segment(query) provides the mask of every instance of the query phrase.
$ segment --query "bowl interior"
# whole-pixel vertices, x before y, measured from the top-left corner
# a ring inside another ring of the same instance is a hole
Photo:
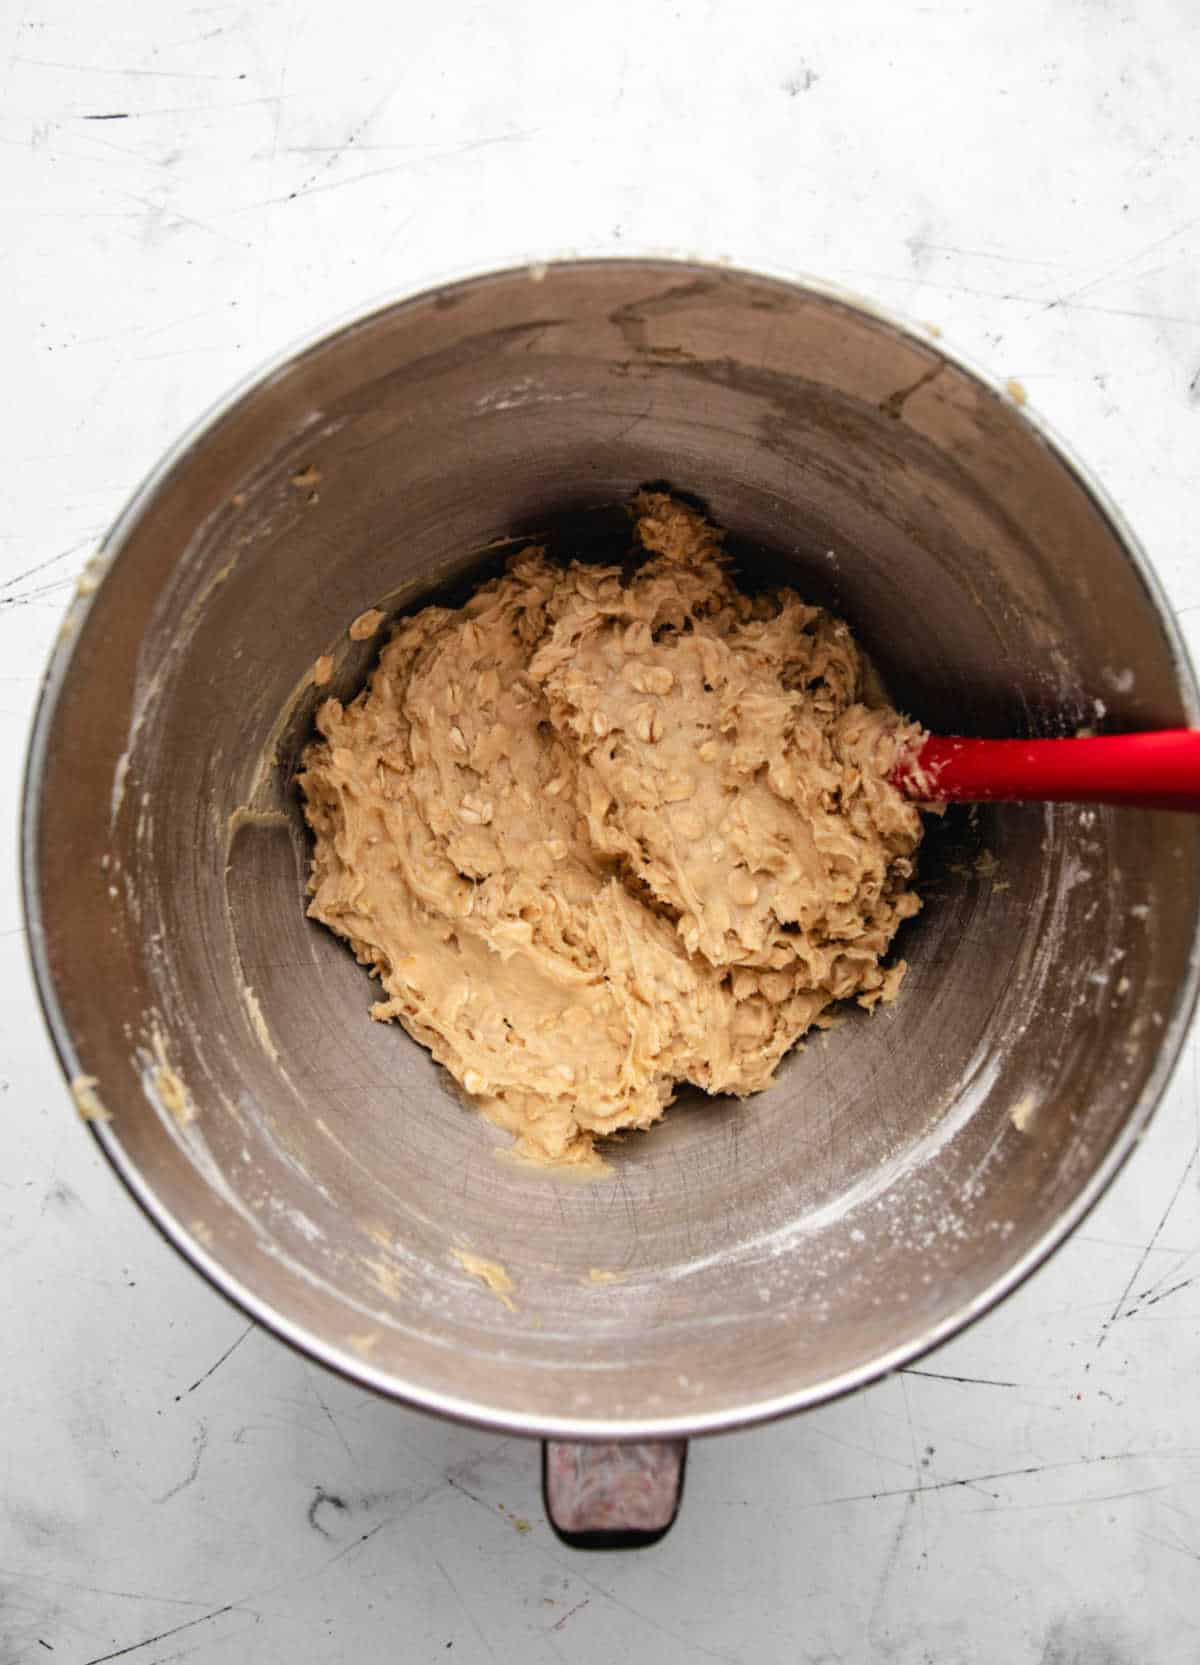
[[[349,642],[346,623],[370,605],[392,612],[463,591],[517,539],[536,536],[564,554],[597,554],[626,536],[618,505],[649,480],[697,495],[727,529],[747,584],[783,581],[843,614],[881,667],[897,702],[935,731],[993,734],[1175,725],[1197,719],[1193,684],[1147,580],[1092,494],[1014,405],[927,343],[834,296],[728,271],[642,262],[597,262],[494,275],[381,310],[310,347],[236,397],[170,459],[115,529],[104,581],[68,620],[33,743],[27,850],[32,937],[52,1022],[69,1070],[91,1076],[112,1117],[98,1135],[141,1198],[201,1266],[284,1334],[373,1384],[450,1413],[542,1433],[705,1430],[808,1402],[911,1353],[976,1312],[1080,1212],[1153,1106],[1191,998],[1199,846],[1187,819],[1071,807],[959,810],[929,824],[918,886],[927,904],[898,944],[912,969],[895,1008],[846,1021],[792,1053],[769,1091],[743,1104],[685,1092],[659,1128],[610,1145],[611,1178],[586,1184],[505,1161],[506,1138],[462,1105],[446,1075],[398,1028],[368,1021],[374,987],[342,946],[303,916],[307,844],[292,776],[318,700],[311,664],[332,653],[335,693],[356,691],[379,644]],[[504,1266],[515,1285],[508,1305],[460,1264],[463,1250]]]

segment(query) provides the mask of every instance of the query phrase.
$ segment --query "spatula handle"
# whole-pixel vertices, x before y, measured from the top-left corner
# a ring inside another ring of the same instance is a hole
[[[904,757],[893,772],[892,780],[906,796],[918,800],[983,801],[1006,800],[1086,802],[1200,812],[1200,731],[1176,729],[1119,735],[1061,739],[988,740],[954,737],[929,737],[918,752]]]

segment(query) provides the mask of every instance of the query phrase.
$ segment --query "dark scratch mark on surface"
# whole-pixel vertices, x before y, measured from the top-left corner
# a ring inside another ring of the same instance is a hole
[[[111,1597],[122,1600],[131,1600],[159,1605],[170,1605],[194,1610],[206,1606],[204,1601],[159,1595],[151,1591],[132,1591],[106,1586],[97,1586],[75,1580],[39,1573],[23,1568],[19,1570],[0,1566],[0,1576],[10,1577],[72,1591]]]
[[[585,1597],[571,1608],[550,1627],[554,1632],[561,1632],[570,1618],[589,1605],[591,1598]]]
[[[1144,320],[1159,323],[1180,323],[1194,325],[1200,323],[1200,318],[1195,315],[1178,315],[1151,309],[1122,308],[1072,302],[1067,309],[1103,315]]]
[[[1138,1280],[1149,1257],[1156,1245],[1195,1166],[1200,1149],[1199,1138],[1161,1216],[1149,1242],[1143,1250],[1130,1276],[1108,1318],[1102,1326],[1096,1341],[1096,1353],[1102,1348],[1111,1330],[1113,1323],[1124,1314],[1125,1304],[1131,1291]],[[1091,1360],[1085,1366],[1085,1373],[1091,1370]]]
[[[1156,1485],[1130,1489],[1108,1494],[1092,1494],[1019,1505],[1001,1505],[993,1503],[985,1512],[991,1515],[1025,1513],[1037,1510],[1060,1508],[1072,1508],[1150,1495],[1174,1489],[1176,1482],[1168,1481]]]
[[[159,70],[129,67],[104,67],[16,55],[10,59],[10,64],[19,63],[35,67],[47,67],[92,75],[98,74],[156,79],[179,79],[193,81],[202,80],[224,82],[235,81],[242,78],[210,73]]]
[[[214,307],[209,307],[175,318],[149,329],[142,323],[88,337],[80,337],[60,344],[60,350],[68,351],[100,344],[107,344],[132,337],[144,342],[199,320],[228,314],[229,306],[237,303],[222,304]],[[81,544],[75,548],[85,547]]]
[[[1197,1276],[1193,1275],[1174,1284],[1167,1289],[1144,1300],[1141,1307],[1136,1310],[1144,1310],[1190,1287],[1198,1281]]]
[[[206,1423],[201,1420],[193,1437],[193,1453],[190,1467],[186,1475],[177,1483],[162,1494],[151,1499],[153,1503],[162,1505],[194,1483],[198,1476],[202,1460],[208,1441],[208,1431]]]
[[[357,1468],[357,1461],[341,1427],[331,1410],[320,1390],[312,1367],[306,1364],[306,1378],[316,1400],[350,1462]]]
[[[853,1451],[891,1465],[897,1468],[911,1471],[912,1467],[911,1461],[860,1443],[836,1436],[827,1429],[814,1426],[812,1431],[820,1438],[826,1442],[840,1448]]]
[[[231,1613],[241,1614],[259,1622],[262,1614],[245,1603],[255,1598],[251,1596],[223,1604],[195,1618],[147,1637],[137,1642],[89,1659],[82,1665],[108,1665],[108,1662],[129,1656],[156,1643],[169,1639]],[[321,1575],[331,1567],[356,1551],[397,1517],[388,1517],[331,1555],[308,1575],[310,1581]],[[269,1595],[287,1587],[294,1575],[290,1575],[260,1591],[264,1595]],[[150,1597],[145,1599],[158,1600],[167,1598]]]
[[[1122,1313],[1123,1319],[1133,1319],[1150,1307],[1157,1307],[1159,1300],[1167,1300],[1170,1295],[1178,1295],[1182,1289],[1188,1289],[1200,1279],[1200,1272],[1193,1272],[1192,1277],[1182,1277],[1177,1284],[1170,1285],[1170,1289],[1158,1289],[1158,1284],[1152,1284],[1149,1289],[1143,1289],[1136,1302]]]
[[[340,1496],[327,1492],[321,1487],[317,1487],[313,1498],[307,1510],[307,1519],[310,1527],[324,1537],[332,1541],[332,1535],[321,1522],[318,1516],[322,1507],[327,1506],[343,1514],[347,1512],[348,1506]]]
[[[467,1486],[458,1478],[448,1472],[444,1478],[444,1486],[449,1488],[465,1496],[475,1503],[491,1512],[490,1504]]]
[[[1155,1543],[1162,1547],[1183,1555],[1194,1561],[1200,1561],[1200,1553],[1181,1541],[1174,1543],[1167,1539],[1139,1530],[1135,1535],[1147,1541]]]
[[[138,1642],[105,1654],[88,1659],[84,1665],[106,1665],[110,1661],[127,1656],[144,1648],[235,1611],[247,1611],[232,1603],[228,1603],[199,1617],[167,1630],[148,1637]]]
[[[1103,270],[1096,276],[1061,296],[1044,303],[1044,310],[1050,310],[1075,303],[1078,298],[1126,271],[1146,256],[1183,235],[1200,222],[1196,217],[1180,225]],[[1143,278],[1151,274],[1136,274]]]
[[[925,278],[923,282],[927,288],[957,297],[976,296],[1009,304],[1022,305],[1043,309],[1046,305],[1045,296],[1014,289],[995,289],[957,283],[941,283]],[[1121,317],[1141,318],[1160,323],[1171,323],[1200,324],[1200,318],[1195,314],[1177,315],[1154,309],[1135,309],[1064,300],[1056,303],[1069,310]],[[912,273],[898,273],[868,268],[856,268],[845,272],[848,277],[877,279],[891,283],[912,283]]]
[[[369,169],[345,179],[313,184],[300,190],[246,204],[231,212],[241,215],[261,208],[292,201],[301,195],[305,198],[330,191],[346,189],[373,179],[454,160],[460,156],[477,150],[497,145],[519,142],[536,137],[535,129],[500,134],[456,145],[446,150],[434,152],[383,168]]]
[[[287,197],[289,201],[306,194],[322,176],[335,166],[346,153],[355,147],[362,135],[382,111],[393,95],[394,91],[390,90],[378,101],[350,132],[344,141],[332,148],[332,152],[320,166]]]
[[[119,192],[121,196],[147,210],[147,222],[142,241],[149,244],[163,234],[168,234],[183,226],[191,226],[238,247],[249,247],[244,241],[221,230],[215,225],[184,213],[169,203],[167,186],[156,187],[154,196],[125,191]]]
[[[869,1645],[875,1646],[875,1630],[889,1586],[894,1575],[901,1548],[911,1517],[915,1499],[911,1494],[907,1499],[901,1514],[884,1562],[866,1626],[866,1636]]]
[[[71,557],[92,544],[93,539],[89,536],[65,550],[20,572],[0,583],[0,592],[10,592],[26,580]],[[22,599],[24,595],[34,595],[42,592],[36,589],[13,596],[4,595],[0,605]],[[70,578],[54,581],[58,583],[71,582]]]
[[[85,114],[81,119],[85,121],[96,122],[118,121],[129,119],[129,112],[112,112],[110,113],[101,113]]]
[[[464,1600],[456,1584],[441,1561],[435,1556],[432,1560],[452,1593],[458,1605],[491,1660],[495,1660],[496,1656],[484,1632],[470,1609]]]
[[[1038,257],[1019,257],[992,249],[979,249],[925,241],[923,245],[925,252],[939,254],[950,254],[962,257],[986,260],[992,262],[1037,267],[1056,266],[1056,261]]]
[[[358,1550],[363,1545],[393,1522],[391,1516],[379,1522],[348,1545],[336,1552],[317,1572],[323,1572],[336,1563]]]
[[[1048,1627],[1037,1665],[1130,1665],[1143,1649],[1132,1650],[1125,1639],[1114,1633],[1120,1623],[1107,1613],[1085,1609],[1053,1620]]]
[[[924,1378],[968,1385],[984,1385],[1002,1388],[1016,1388],[1026,1385],[1014,1381],[980,1378],[931,1371],[910,1367],[901,1367],[896,1374]]]
[[[223,117],[233,110],[279,104],[282,98],[292,98],[295,94],[272,94],[215,105],[211,104],[198,104],[186,106],[161,106],[126,112],[126,120],[150,119],[164,116],[193,115],[212,117]]]
[[[497,1518],[492,1505],[459,1478],[459,1473],[470,1473],[471,1467],[483,1458],[474,1457],[459,1465],[457,1470],[443,1471],[441,1466],[402,1440],[398,1443],[408,1454],[432,1470],[438,1476],[434,1483],[407,1501],[402,1508],[382,1521],[362,1538],[338,1551],[335,1560],[384,1526],[402,1520],[432,1499],[449,1490],[465,1498],[481,1510],[494,1522]],[[373,1494],[343,1504],[348,1513],[352,1508],[373,1507],[390,1500],[391,1494]],[[511,1444],[512,1440],[504,1440],[486,1455],[493,1458]]]
[[[867,1502],[917,1493],[980,1487],[986,1482],[993,1482],[1103,1463],[1155,1458],[1166,1458],[1179,1453],[1168,1451],[1130,1451],[1104,1454],[1054,1463],[1039,1463],[1012,1470],[1000,1471],[866,1493],[845,1495],[802,1506],[804,1512],[848,1503]],[[1085,1503],[1090,1500],[1083,1498],[1074,1501]]]
[[[910,1439],[911,1459],[911,1469],[915,1479],[921,1472],[917,1448],[918,1442],[915,1432],[907,1382],[902,1377],[900,1385]],[[925,1513],[925,1500],[923,1495],[917,1495],[925,1489],[917,1486],[913,1491],[910,1502],[914,1496],[917,1503],[922,1545],[921,1562],[928,1562],[928,1537]]]
[[[0,607],[23,607],[33,605],[72,586],[75,581],[74,576],[67,576],[61,579],[45,584],[20,595],[0,596]]]
[[[312,1578],[319,1576],[346,1557],[357,1552],[363,1545],[393,1522],[396,1517],[387,1517],[334,1553],[313,1572]]]
[[[690,1655],[719,1661],[724,1665],[739,1665],[739,1656],[714,1650],[701,1644],[691,1637],[665,1626],[645,1612],[617,1596],[603,1585],[588,1577],[578,1570],[578,1563],[573,1562],[570,1566],[571,1576],[618,1609],[632,1616],[667,1638],[686,1647]],[[543,1551],[548,1561],[565,1571],[568,1565],[553,1554]]]
[[[193,1392],[213,1375],[241,1344],[256,1326],[251,1321],[234,1341],[209,1369],[205,1372],[185,1390],[183,1394],[175,1396],[176,1402]]]

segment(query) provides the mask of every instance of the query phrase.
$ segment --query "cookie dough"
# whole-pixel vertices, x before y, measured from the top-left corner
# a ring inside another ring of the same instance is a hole
[[[370,1015],[399,1022],[448,1069],[486,1116],[513,1133],[524,1156],[555,1163],[589,1159],[595,1137],[656,1122],[682,1082],[741,1096],[765,1088],[784,1053],[839,1000],[869,1006],[894,999],[906,965],[882,965],[898,925],[920,908],[910,884],[922,820],[886,779],[898,750],[921,736],[890,707],[845,624],[786,589],[749,597],[734,587],[718,530],[683,502],[647,491],[633,502],[641,566],[559,565],[531,546],[460,609],[432,606],[398,622],[365,689],[349,704],[325,700],[299,779],[314,836],[308,913],[344,938],[385,990]]]

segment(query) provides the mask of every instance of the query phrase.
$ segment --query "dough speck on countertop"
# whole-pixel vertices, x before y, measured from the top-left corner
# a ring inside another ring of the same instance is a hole
[[[845,624],[787,589],[749,596],[735,588],[717,527],[668,494],[642,491],[632,504],[641,565],[560,564],[528,546],[460,609],[432,606],[398,621],[365,688],[352,702],[324,701],[299,779],[314,837],[308,913],[343,937],[384,986],[371,1016],[399,1020],[454,1076],[485,1115],[515,1135],[521,1153],[551,1164],[589,1160],[596,1137],[657,1121],[683,1081],[739,1097],[765,1088],[784,1053],[837,1002],[853,998],[866,1007],[895,998],[906,964],[882,964],[899,924],[921,905],[911,886],[921,815],[886,779],[899,751],[922,736],[890,707]]]

